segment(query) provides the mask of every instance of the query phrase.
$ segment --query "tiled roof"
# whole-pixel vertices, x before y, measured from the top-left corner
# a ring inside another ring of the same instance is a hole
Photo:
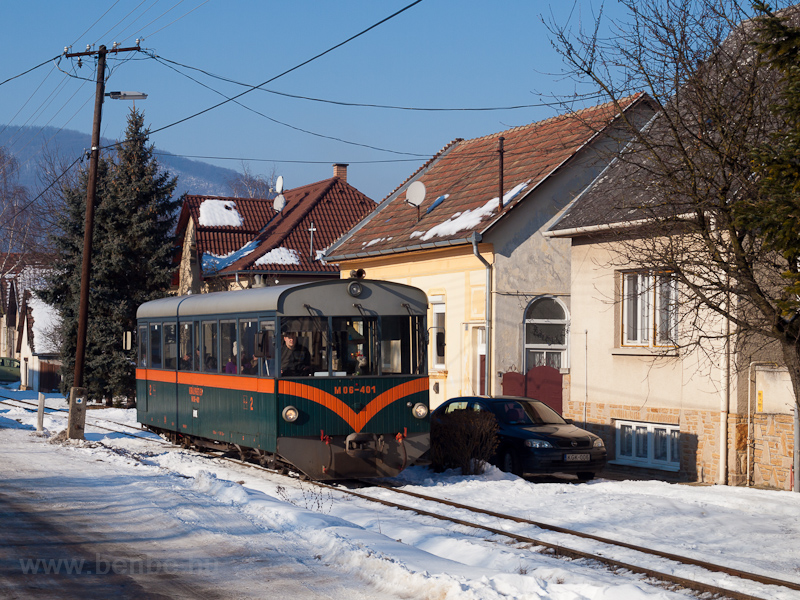
[[[216,264],[205,262],[204,276],[233,274],[246,271],[281,274],[336,273],[339,267],[318,261],[318,254],[375,208],[375,202],[340,178],[333,178],[284,191],[286,203],[281,213],[274,210],[272,199],[227,198],[204,196],[187,196],[178,223],[178,232],[184,231],[190,216],[196,224],[196,243],[199,257],[228,257]],[[207,200],[227,202],[241,217],[241,226],[206,224],[200,218],[200,206]],[[312,225],[314,229],[312,246]]]
[[[573,156],[619,114],[615,106],[609,103],[471,140],[455,140],[436,155],[386,198],[376,210],[330,250],[325,259],[334,261],[350,258],[396,253],[424,248],[467,243],[467,238],[474,232],[484,232]],[[503,213],[499,211],[498,192],[498,139],[504,136],[504,195],[508,200]],[[423,182],[426,189],[425,199],[418,210],[406,202],[405,191],[414,180]],[[623,101],[622,106],[626,111],[646,97],[639,94]],[[509,191],[516,195],[509,199]]]

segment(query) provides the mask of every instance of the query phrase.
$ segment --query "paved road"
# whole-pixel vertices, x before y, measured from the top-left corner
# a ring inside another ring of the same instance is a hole
[[[193,489],[189,480],[108,452],[98,453],[46,443],[28,428],[14,427],[7,418],[0,422],[0,598],[115,599],[226,599],[285,598],[351,600],[366,600],[380,593],[374,588],[317,561],[314,549],[288,532],[273,531],[235,505],[213,500]]]

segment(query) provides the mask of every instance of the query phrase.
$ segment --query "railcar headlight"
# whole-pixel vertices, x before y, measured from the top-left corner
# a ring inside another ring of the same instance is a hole
[[[525,439],[525,446],[531,448],[552,448],[553,446],[548,442],[544,440],[534,439]]]
[[[359,297],[363,292],[363,288],[362,284],[356,281],[351,281],[348,286],[348,293],[353,297]]]
[[[428,414],[429,410],[425,404],[421,403],[416,403],[412,409],[412,413],[416,418],[421,419],[425,418]]]
[[[594,440],[593,445],[593,447],[597,448],[598,447],[604,447],[604,443],[602,439],[598,437],[598,438]]]
[[[282,416],[284,420],[291,423],[297,420],[299,416],[299,412],[298,409],[291,405],[284,408],[282,412]]]

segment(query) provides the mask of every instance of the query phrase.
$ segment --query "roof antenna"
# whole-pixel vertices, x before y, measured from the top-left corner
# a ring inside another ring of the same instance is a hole
[[[408,187],[406,191],[406,202],[416,207],[417,213],[417,222],[420,222],[420,204],[425,200],[426,190],[425,185],[420,181],[413,181]]]
[[[273,202],[273,208],[278,212],[282,211],[286,204],[286,200],[282,193],[284,189],[284,182],[283,177],[279,175],[276,180],[275,186],[275,190],[278,195]]]

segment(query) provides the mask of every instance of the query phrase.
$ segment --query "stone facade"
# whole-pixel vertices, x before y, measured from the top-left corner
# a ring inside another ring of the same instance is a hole
[[[641,408],[616,404],[590,403],[586,406],[586,419],[584,423],[584,404],[581,400],[565,401],[563,415],[603,438],[612,461],[616,455],[616,420],[680,425],[681,435],[680,473],[676,473],[625,466],[621,470],[659,479],[708,483],[718,483],[720,463],[720,413],[713,411],[654,408]],[[750,461],[748,465],[748,427],[746,415],[729,414],[727,422],[728,446],[728,485],[748,485],[748,468],[750,485],[785,490],[791,490],[792,460],[794,445],[792,415],[754,413],[751,420]]]
[[[791,486],[792,468],[792,460],[794,445],[792,415],[755,413],[753,417],[752,426],[751,485],[765,486],[788,490]]]

